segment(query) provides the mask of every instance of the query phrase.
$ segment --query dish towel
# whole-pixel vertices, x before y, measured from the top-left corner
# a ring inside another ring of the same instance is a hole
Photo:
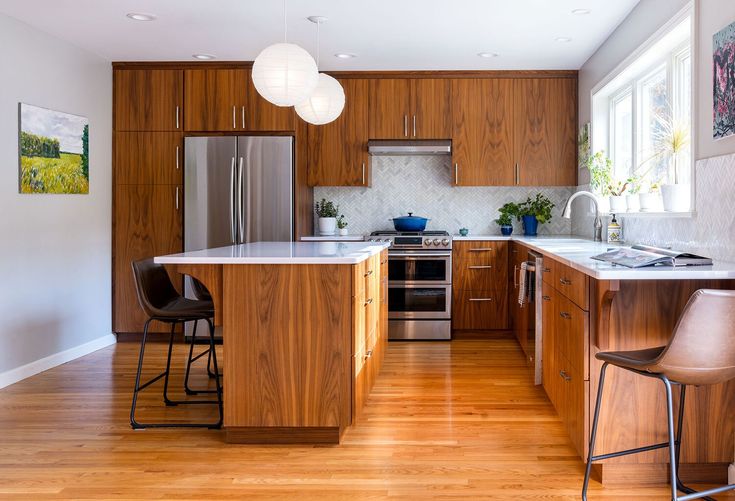
[[[523,261],[520,266],[519,289],[518,303],[523,306],[526,300],[527,294],[527,262]]]

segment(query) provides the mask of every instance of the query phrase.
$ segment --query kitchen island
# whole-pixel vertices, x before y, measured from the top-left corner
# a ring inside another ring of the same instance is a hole
[[[381,364],[387,338],[387,253],[383,244],[316,242],[259,242],[156,257],[155,262],[166,265],[169,271],[195,277],[204,284],[212,295],[215,307],[215,324],[222,327],[224,363],[223,370],[224,427],[227,441],[237,443],[339,443],[340,437],[360,412]]]

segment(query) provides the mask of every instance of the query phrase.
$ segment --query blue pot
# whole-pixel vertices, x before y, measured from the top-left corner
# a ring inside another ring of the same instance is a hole
[[[536,216],[522,216],[523,225],[524,229],[524,236],[537,236],[538,221]]]
[[[512,234],[513,230],[513,226],[511,225],[502,225],[501,227],[500,225],[501,233],[504,236],[509,236]]]
[[[408,216],[397,217],[392,219],[396,231],[424,231],[427,223],[429,219],[412,215],[414,214],[409,211]]]

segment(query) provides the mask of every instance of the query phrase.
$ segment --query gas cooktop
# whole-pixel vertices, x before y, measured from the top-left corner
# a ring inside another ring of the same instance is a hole
[[[405,232],[389,230],[373,231],[368,239],[371,242],[383,242],[391,244],[391,249],[402,250],[446,250],[451,249],[452,238],[449,232],[432,230],[428,231]]]

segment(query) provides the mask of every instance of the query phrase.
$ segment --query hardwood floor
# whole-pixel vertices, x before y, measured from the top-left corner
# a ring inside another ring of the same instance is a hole
[[[511,338],[480,340],[457,340],[450,343],[390,343],[384,364],[366,408],[339,446],[315,447],[225,445],[222,431],[194,430],[130,430],[128,416],[138,348],[134,343],[118,344],[0,390],[0,499],[381,499],[443,499],[548,500],[579,499],[583,466],[542,388],[534,386],[518,344]],[[214,406],[187,406],[195,409],[161,407],[159,383],[141,399],[139,418],[214,417]],[[593,481],[590,499],[668,499],[666,487],[639,489],[603,489]],[[165,346],[160,344],[148,348],[149,375],[164,364]],[[173,359],[179,363],[172,388],[180,389],[185,347],[177,346]],[[193,384],[207,382],[200,376]]]

